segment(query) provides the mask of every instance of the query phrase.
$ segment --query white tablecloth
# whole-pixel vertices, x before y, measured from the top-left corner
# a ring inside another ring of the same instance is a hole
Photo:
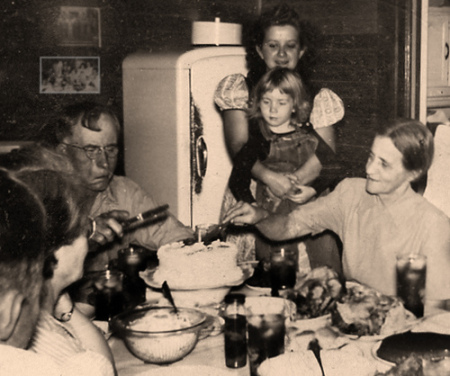
[[[204,366],[211,367],[211,370],[217,369],[216,374],[210,376],[221,376],[223,373],[232,376],[249,376],[249,370],[248,366],[235,370],[229,369],[225,366],[224,347],[224,339],[223,334],[206,338],[199,341],[193,351],[183,359],[170,365],[164,365],[148,364],[134,357],[125,346],[122,340],[115,337],[109,338],[109,343],[115,358],[116,366],[119,376],[134,376],[138,375],[143,376],[147,374],[150,376],[161,374],[168,367],[174,370],[180,369],[179,375],[188,376],[186,370],[200,366]]]
[[[108,341],[114,356],[119,376],[173,376],[178,375],[191,376],[249,376],[249,365],[239,369],[230,369],[225,366],[224,345],[224,334],[214,330],[212,335],[200,340],[192,352],[183,359],[170,365],[163,366],[145,363],[132,355],[128,350],[121,339],[113,336]],[[389,364],[376,358],[374,354],[374,350],[379,342],[367,338],[351,339],[345,336],[333,337],[327,319],[316,319],[308,321],[287,322],[288,343],[286,347],[286,352],[295,351],[305,351],[309,341],[308,334],[316,336],[324,349],[345,345],[342,350],[354,350],[356,355],[354,359],[342,356],[348,363],[347,371],[340,373],[326,372],[327,376],[331,375],[346,376],[351,375],[362,376],[356,371],[359,362],[363,361],[372,365],[374,370],[384,372],[391,368]],[[429,331],[450,334],[450,312],[429,316],[417,322],[411,330],[415,331]],[[246,288],[239,290],[247,295],[257,295],[261,293]],[[305,336],[299,335],[306,332]]]

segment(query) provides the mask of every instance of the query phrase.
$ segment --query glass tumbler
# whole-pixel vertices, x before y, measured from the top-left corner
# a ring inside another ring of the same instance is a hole
[[[296,282],[298,263],[298,250],[290,248],[280,248],[278,249],[272,249],[270,257],[270,274],[271,284],[278,289],[283,289],[292,288],[295,286]]]
[[[397,295],[403,300],[405,308],[412,312],[417,317],[422,317],[424,313],[425,281],[426,283],[426,256],[421,254],[403,254],[397,256],[396,268],[397,280]]]
[[[98,272],[93,278],[93,301],[95,308],[95,319],[101,321],[109,321],[114,316],[122,312],[125,308],[125,297],[123,291],[123,274],[117,271],[107,270],[102,272]]]

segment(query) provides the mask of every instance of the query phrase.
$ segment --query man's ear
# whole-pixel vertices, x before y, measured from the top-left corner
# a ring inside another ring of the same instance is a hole
[[[8,340],[14,332],[15,327],[19,319],[21,313],[22,305],[24,298],[22,294],[18,290],[13,289],[8,291],[4,293],[0,299],[0,341],[4,342]]]
[[[412,170],[410,171],[409,172],[409,179],[408,179],[410,183],[414,182],[419,179],[420,175],[421,177],[422,171],[420,170]]]

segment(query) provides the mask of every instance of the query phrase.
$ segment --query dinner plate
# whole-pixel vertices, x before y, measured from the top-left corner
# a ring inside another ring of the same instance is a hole
[[[243,283],[246,279],[250,278],[253,273],[253,269],[248,267],[241,267],[242,275],[239,279],[228,281],[207,283],[187,286],[183,284],[170,283],[171,290],[188,290],[211,289],[223,287],[230,287],[237,286]],[[154,275],[157,270],[157,268],[153,269],[150,269],[140,272],[140,276],[145,282],[149,287],[160,289],[162,284],[160,280],[155,280]]]
[[[254,286],[247,283],[244,285],[251,290],[258,292],[265,295],[270,295],[271,293],[271,288],[269,287],[264,287]]]
[[[320,328],[326,327],[326,326],[331,324],[331,314],[325,314],[325,315],[313,318],[297,319],[294,321],[290,323],[290,326],[295,328],[299,331],[305,331],[309,330],[314,331]]]
[[[200,332],[199,340],[205,339],[205,338],[209,337],[216,336],[223,332],[224,319],[218,316],[210,315],[208,314],[202,328]]]
[[[447,357],[450,352],[450,335],[428,332],[415,333],[409,331],[404,333],[400,333],[388,337],[376,344],[372,349],[372,355],[379,360],[389,363],[394,363],[409,356],[409,355],[414,354],[420,357],[426,358],[430,357],[436,359]]]
[[[160,367],[147,370],[141,373],[137,374],[137,376],[181,376],[179,375],[188,376],[229,376],[236,375],[235,372],[215,367],[203,365],[186,365],[184,366],[178,366]]]
[[[396,365],[396,363],[390,362],[386,360],[379,357],[378,358],[377,352],[379,348],[381,345],[382,341],[378,341],[372,346],[371,350],[371,354],[374,358],[376,360],[384,364],[384,365],[389,366],[391,367]]]
[[[338,328],[330,324],[330,328],[334,331],[339,335],[347,338],[353,340],[358,340],[368,342],[380,341],[389,336],[400,333],[405,332],[409,330],[417,324],[418,320],[413,313],[405,309],[405,313],[406,317],[404,322],[402,326],[394,328],[381,334],[377,335],[364,335],[360,336],[352,334],[348,334],[343,332]],[[359,290],[363,293],[367,290],[367,292],[374,292],[380,295],[383,295],[372,288],[367,286],[356,281],[346,281],[346,286],[347,290],[355,288]]]
[[[352,340],[358,340],[368,342],[380,341],[389,336],[405,332],[409,330],[416,325],[418,321],[414,314],[407,310],[406,310],[406,319],[404,325],[402,326],[378,335],[363,335],[361,336],[349,334],[344,333],[337,328],[333,326],[331,326],[332,331],[333,330],[338,334]]]

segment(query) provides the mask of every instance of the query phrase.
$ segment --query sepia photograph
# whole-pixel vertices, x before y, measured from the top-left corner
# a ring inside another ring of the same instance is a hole
[[[61,5],[56,23],[56,34],[59,39],[59,44],[62,46],[90,46],[101,47],[101,33],[100,12],[100,8],[89,7],[67,6],[62,6]]]
[[[0,375],[188,376],[450,376],[450,0],[10,0],[1,3],[0,44]]]
[[[99,57],[40,57],[40,93],[45,94],[96,94],[100,93],[100,61]]]

